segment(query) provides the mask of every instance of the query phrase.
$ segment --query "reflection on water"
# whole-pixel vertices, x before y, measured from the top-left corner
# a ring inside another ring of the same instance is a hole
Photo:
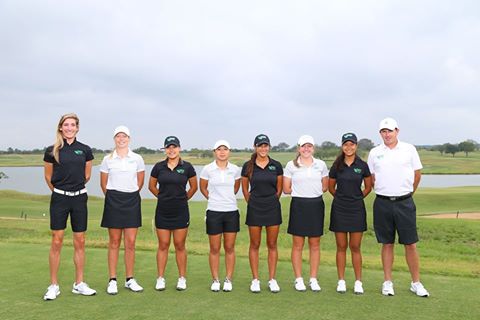
[[[8,179],[0,179],[0,189],[10,189],[28,193],[41,194],[49,194],[50,192],[45,182],[43,174],[43,167],[0,167],[0,172],[4,172],[8,177]],[[421,180],[420,187],[430,187],[437,188],[461,186],[480,186],[480,175],[423,175]],[[89,195],[99,196],[103,195],[100,187],[99,170],[99,166],[94,166],[92,172],[92,177],[90,181],[87,185]],[[141,192],[142,198],[155,198],[148,190],[148,181],[153,165],[146,165],[146,175],[144,187]],[[206,200],[201,193],[197,191],[192,200]],[[198,176],[203,166],[194,166]],[[241,189],[236,197],[242,197]]]

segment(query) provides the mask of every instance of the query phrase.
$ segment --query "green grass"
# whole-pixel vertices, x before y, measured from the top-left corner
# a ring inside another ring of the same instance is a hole
[[[480,174],[480,152],[471,152],[467,158],[464,153],[459,153],[454,157],[447,155],[441,156],[439,152],[420,150],[420,155],[424,168],[422,172],[426,174]],[[4,154],[0,156],[0,167],[16,166],[43,166],[43,155],[26,155],[12,154],[8,155]],[[285,166],[287,162],[295,157],[295,153],[289,152],[276,152],[271,154],[272,158],[280,162]],[[241,165],[250,158],[251,154],[246,152],[232,152],[230,160],[237,165]],[[201,158],[189,155],[188,153],[183,153],[182,158],[196,165],[203,165],[207,164],[213,160],[212,158]],[[161,154],[148,154],[143,156],[146,164],[154,164],[165,157]],[[103,158],[104,154],[95,155],[94,165],[98,165]],[[334,159],[324,159],[329,167],[330,167]],[[366,161],[367,155],[363,156]]]
[[[248,292],[250,273],[248,262],[248,232],[243,223],[236,243],[237,263],[233,292],[213,294],[209,291],[210,279],[208,263],[208,240],[204,228],[205,202],[190,202],[191,222],[187,244],[189,254],[188,275],[189,290],[177,293],[173,288],[176,277],[176,267],[172,253],[167,268],[167,291],[159,293],[153,290],[156,271],[155,258],[156,240],[152,226],[155,204],[153,200],[143,200],[143,227],[138,231],[136,276],[146,290],[139,295],[121,290],[119,295],[112,297],[104,293],[107,277],[106,248],[108,237],[106,230],[99,227],[103,203],[103,199],[95,197],[89,198],[89,229],[87,233],[87,266],[85,271],[86,281],[100,292],[97,297],[79,297],[69,293],[73,275],[71,231],[67,229],[60,274],[62,294],[57,301],[46,303],[40,300],[48,283],[48,254],[50,238],[48,215],[48,196],[39,196],[10,191],[0,191],[0,307],[0,318],[5,319],[81,318],[102,319],[156,318],[165,319],[170,318],[217,319],[221,318],[244,319],[282,318],[313,319],[351,318],[354,313],[356,319],[398,318],[407,319],[476,319],[480,313],[480,306],[477,301],[480,287],[480,221],[455,219],[442,220],[418,218],[420,240],[418,246],[421,257],[422,280],[433,295],[428,299],[421,299],[408,292],[409,275],[401,247],[397,247],[394,274],[396,286],[396,297],[390,298],[382,297],[378,290],[383,278],[379,255],[380,247],[376,242],[372,228],[371,211],[373,196],[367,198],[369,228],[364,237],[362,249],[364,261],[364,282],[366,294],[362,296],[336,294],[335,242],[333,234],[327,231],[322,238],[322,258],[319,277],[323,290],[320,294],[295,292],[292,286],[293,277],[290,260],[291,237],[286,233],[289,198],[282,198],[284,220],[278,240],[280,258],[277,277],[283,291],[275,296],[265,291],[256,296]],[[480,212],[480,187],[420,189],[415,196],[419,216],[442,212]],[[261,280],[266,290],[266,249],[263,243],[261,250]],[[346,281],[351,285],[353,281],[353,273],[349,266]],[[239,201],[243,222],[245,217],[245,202]],[[332,197],[326,195],[325,199],[328,214]],[[119,278],[124,275],[123,264],[119,263]],[[307,276],[308,263],[304,263],[304,272]],[[330,220],[326,214],[326,227]]]

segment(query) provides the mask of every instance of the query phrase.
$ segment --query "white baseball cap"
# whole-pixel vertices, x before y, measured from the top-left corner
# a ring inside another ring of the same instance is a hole
[[[114,131],[114,137],[119,133],[123,133],[130,137],[130,130],[128,129],[129,128],[123,125],[119,125],[121,126],[116,127]]]
[[[299,138],[298,143],[299,144],[297,145],[302,146],[307,143],[309,143],[313,145],[315,144],[314,141],[313,137],[309,135],[303,135]]]
[[[219,140],[214,144],[214,148],[213,149],[215,150],[221,146],[225,146],[226,148],[230,149],[230,144],[225,140]]]
[[[398,125],[396,120],[392,118],[386,118],[382,120],[381,120],[379,124],[379,130],[385,129],[392,130],[392,131],[398,128]]]

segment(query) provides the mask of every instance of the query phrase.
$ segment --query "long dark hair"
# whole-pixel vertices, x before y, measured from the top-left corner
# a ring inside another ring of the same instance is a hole
[[[342,171],[345,166],[345,155],[342,149],[339,154],[335,160],[332,166],[333,167],[335,168],[337,172],[340,171]]]
[[[250,180],[251,180],[252,175],[253,173],[254,167],[256,160],[257,156],[257,152],[255,151],[254,151],[251,156],[250,160],[247,163],[246,173]]]

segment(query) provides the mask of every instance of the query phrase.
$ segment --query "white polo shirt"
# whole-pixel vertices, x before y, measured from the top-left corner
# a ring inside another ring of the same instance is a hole
[[[306,166],[302,164],[299,157],[298,161],[299,167],[294,166],[293,160],[288,162],[284,171],[284,176],[292,180],[292,191],[291,196],[294,197],[315,198],[323,195],[322,186],[322,179],[328,176],[328,170],[324,161],[314,158],[312,165]]]
[[[413,192],[414,172],[423,168],[417,150],[413,145],[404,142],[398,141],[397,145],[392,149],[383,144],[373,148],[370,152],[368,158],[368,165],[371,172],[375,177],[374,189],[376,194],[387,196],[402,196],[407,194]]]
[[[213,162],[205,166],[200,173],[200,178],[208,181],[208,188],[209,196],[207,208],[208,210],[226,212],[238,210],[236,198],[234,192],[234,185],[235,181],[241,178],[240,172],[240,168],[234,164],[228,163],[225,169],[219,168],[215,160]]]
[[[127,155],[123,158],[119,157],[116,151],[104,157],[100,167],[100,171],[108,174],[108,179],[106,188],[110,190],[115,190],[123,192],[133,192],[138,191],[138,186],[137,173],[145,170],[145,166],[143,158],[139,155],[129,150]]]

